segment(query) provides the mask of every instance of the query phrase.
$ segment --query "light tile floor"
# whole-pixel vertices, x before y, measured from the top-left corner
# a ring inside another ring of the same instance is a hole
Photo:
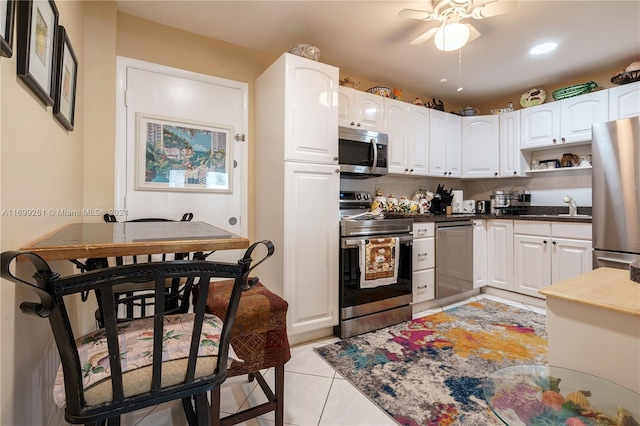
[[[295,426],[310,425],[361,425],[372,426],[396,424],[390,417],[341,376],[313,351],[313,348],[336,342],[339,338],[331,337],[291,348],[292,358],[285,366],[285,425]],[[221,410],[225,413],[233,413],[242,408],[266,402],[265,398],[255,381],[248,383],[245,376],[229,378],[223,386],[221,394]],[[122,425],[141,426],[180,426],[187,425],[181,403],[176,401],[123,416]],[[481,294],[464,301],[418,313],[413,318],[420,317],[466,303],[474,299],[489,299],[523,308],[527,308],[545,315],[545,309],[491,295]],[[247,426],[274,426],[274,416],[273,412],[241,424]],[[263,373],[268,383],[273,386],[273,369]]]

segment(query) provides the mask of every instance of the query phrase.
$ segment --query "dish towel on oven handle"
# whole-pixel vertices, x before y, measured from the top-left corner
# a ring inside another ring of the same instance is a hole
[[[394,237],[390,238],[377,238],[360,240],[360,288],[372,288],[384,285],[396,284],[398,277],[398,264],[399,238]]]

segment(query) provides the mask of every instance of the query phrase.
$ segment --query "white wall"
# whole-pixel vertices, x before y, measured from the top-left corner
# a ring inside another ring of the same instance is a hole
[[[483,179],[474,180],[408,177],[389,175],[382,177],[367,179],[341,179],[341,190],[358,191],[368,191],[374,194],[377,189],[381,189],[385,197],[391,193],[398,198],[404,195],[410,198],[420,186],[434,192],[439,184],[444,184],[446,189],[461,189],[464,193],[464,199],[489,200],[493,189],[499,186],[513,187],[523,185],[527,187],[532,195],[531,206],[567,206],[563,201],[563,196],[568,195],[575,199],[579,207],[592,206],[591,187],[591,169],[575,170],[540,173],[525,178]]]
[[[568,195],[575,199],[579,207],[592,206],[591,176],[591,169],[580,170],[574,169],[573,170],[539,173],[526,178],[498,179],[486,179],[474,181],[465,181],[466,190],[465,195],[473,199],[489,199],[492,190],[499,185],[504,185],[511,187],[518,185],[524,185],[531,191],[531,206],[567,206],[563,201],[563,197]]]

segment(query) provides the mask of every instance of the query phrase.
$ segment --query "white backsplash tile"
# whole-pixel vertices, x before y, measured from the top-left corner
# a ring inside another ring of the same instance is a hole
[[[367,191],[374,195],[377,188],[381,190],[385,196],[392,194],[398,198],[404,195],[410,198],[420,186],[434,192],[439,184],[443,184],[447,190],[454,189],[461,189],[464,193],[464,199],[489,200],[493,189],[500,185],[510,187],[522,185],[526,186],[532,194],[531,201],[531,206],[567,206],[563,201],[564,196],[568,195],[575,199],[579,207],[592,206],[591,169],[539,173],[525,178],[486,179],[470,180],[427,177],[423,178],[418,177],[388,176],[368,179],[341,179],[340,190],[357,191]]]

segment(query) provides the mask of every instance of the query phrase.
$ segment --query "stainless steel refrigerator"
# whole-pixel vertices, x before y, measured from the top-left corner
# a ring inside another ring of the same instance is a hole
[[[640,117],[635,117],[593,125],[592,154],[592,184],[593,207],[592,211],[593,241],[593,261],[594,269],[600,267],[610,267],[629,270],[629,264],[640,259]]]

